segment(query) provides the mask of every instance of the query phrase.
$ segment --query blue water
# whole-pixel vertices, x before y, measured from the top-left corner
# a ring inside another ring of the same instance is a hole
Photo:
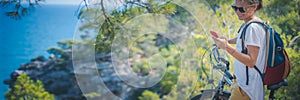
[[[31,11],[28,15],[24,16],[21,20],[15,20],[7,17],[3,14],[5,9],[1,8],[0,11],[0,75],[1,73],[0,80],[0,93],[1,95],[0,100],[4,99],[4,93],[8,90],[8,86],[3,84],[3,80],[10,78],[10,73],[17,69],[22,64],[28,62],[33,58],[42,55],[49,56],[46,51],[49,47],[55,47],[57,42],[57,41],[67,39],[72,39],[77,21],[75,14],[77,7],[76,5],[43,5]]]

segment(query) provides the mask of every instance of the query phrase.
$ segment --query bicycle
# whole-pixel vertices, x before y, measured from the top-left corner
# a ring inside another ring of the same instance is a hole
[[[201,90],[201,94],[199,94],[191,98],[191,100],[204,100],[208,99],[219,100],[228,100],[230,96],[231,93],[229,91],[225,90],[224,91],[224,86],[227,85],[231,86],[232,85],[232,81],[233,77],[228,71],[229,71],[230,63],[229,61],[221,57],[217,46],[215,44],[214,47],[209,54],[210,60],[210,62],[212,66],[211,73],[213,69],[214,70],[219,70],[222,74],[222,78],[219,80],[218,85],[211,89]],[[207,84],[211,84],[214,85],[214,78],[209,78],[202,65],[202,69],[207,77]],[[215,62],[216,62],[216,64],[212,63]],[[205,55],[204,53],[203,57]],[[212,72],[211,75],[213,75]],[[214,58],[214,62],[213,60]],[[203,63],[202,64],[203,66]]]
[[[210,62],[213,68],[211,69],[213,70],[215,69],[221,71],[222,73],[222,77],[219,81],[217,86],[215,88],[209,89],[201,90],[201,94],[199,94],[191,98],[190,100],[204,100],[208,99],[217,100],[228,100],[231,94],[229,91],[225,90],[224,91],[224,86],[227,85],[230,87],[232,85],[232,81],[233,77],[228,71],[229,71],[230,63],[229,61],[221,57],[219,53],[218,47],[215,44],[214,47],[211,51],[209,55],[210,59]],[[281,87],[283,86],[287,86],[288,84],[286,80],[281,81],[283,82],[279,82],[275,84],[269,85],[268,84],[267,89],[270,90],[269,99],[270,100],[274,100],[276,99],[274,95],[276,91],[277,90]],[[207,77],[207,84],[213,84],[214,80],[215,79],[209,78],[209,77],[205,71],[204,69],[203,62],[202,60],[202,69]],[[213,64],[213,59],[214,57],[214,61],[218,64]],[[206,53],[204,53],[203,58],[205,54]]]

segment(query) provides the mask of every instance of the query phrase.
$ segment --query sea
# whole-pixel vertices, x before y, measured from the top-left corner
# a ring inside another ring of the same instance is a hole
[[[11,73],[20,67],[20,65],[29,62],[31,59],[41,55],[49,58],[49,54],[46,52],[48,48],[53,47],[57,47],[57,42],[61,40],[72,39],[74,34],[78,19],[77,18],[76,11],[79,5],[57,5],[45,4],[37,7],[32,9],[26,14],[17,20],[9,17],[4,14],[9,9],[7,8],[0,7],[0,76],[0,100],[5,100],[5,94],[8,90],[8,85],[6,85],[2,82],[6,79],[9,79]]]

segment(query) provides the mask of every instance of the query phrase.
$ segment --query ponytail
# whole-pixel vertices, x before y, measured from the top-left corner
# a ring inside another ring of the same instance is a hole
[[[258,0],[258,3],[256,11],[262,9],[263,7],[263,5],[262,0]]]

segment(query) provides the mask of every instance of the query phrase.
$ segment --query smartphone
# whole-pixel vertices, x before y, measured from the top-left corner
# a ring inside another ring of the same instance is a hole
[[[218,34],[216,32],[212,31],[209,32],[216,38],[218,38]]]

